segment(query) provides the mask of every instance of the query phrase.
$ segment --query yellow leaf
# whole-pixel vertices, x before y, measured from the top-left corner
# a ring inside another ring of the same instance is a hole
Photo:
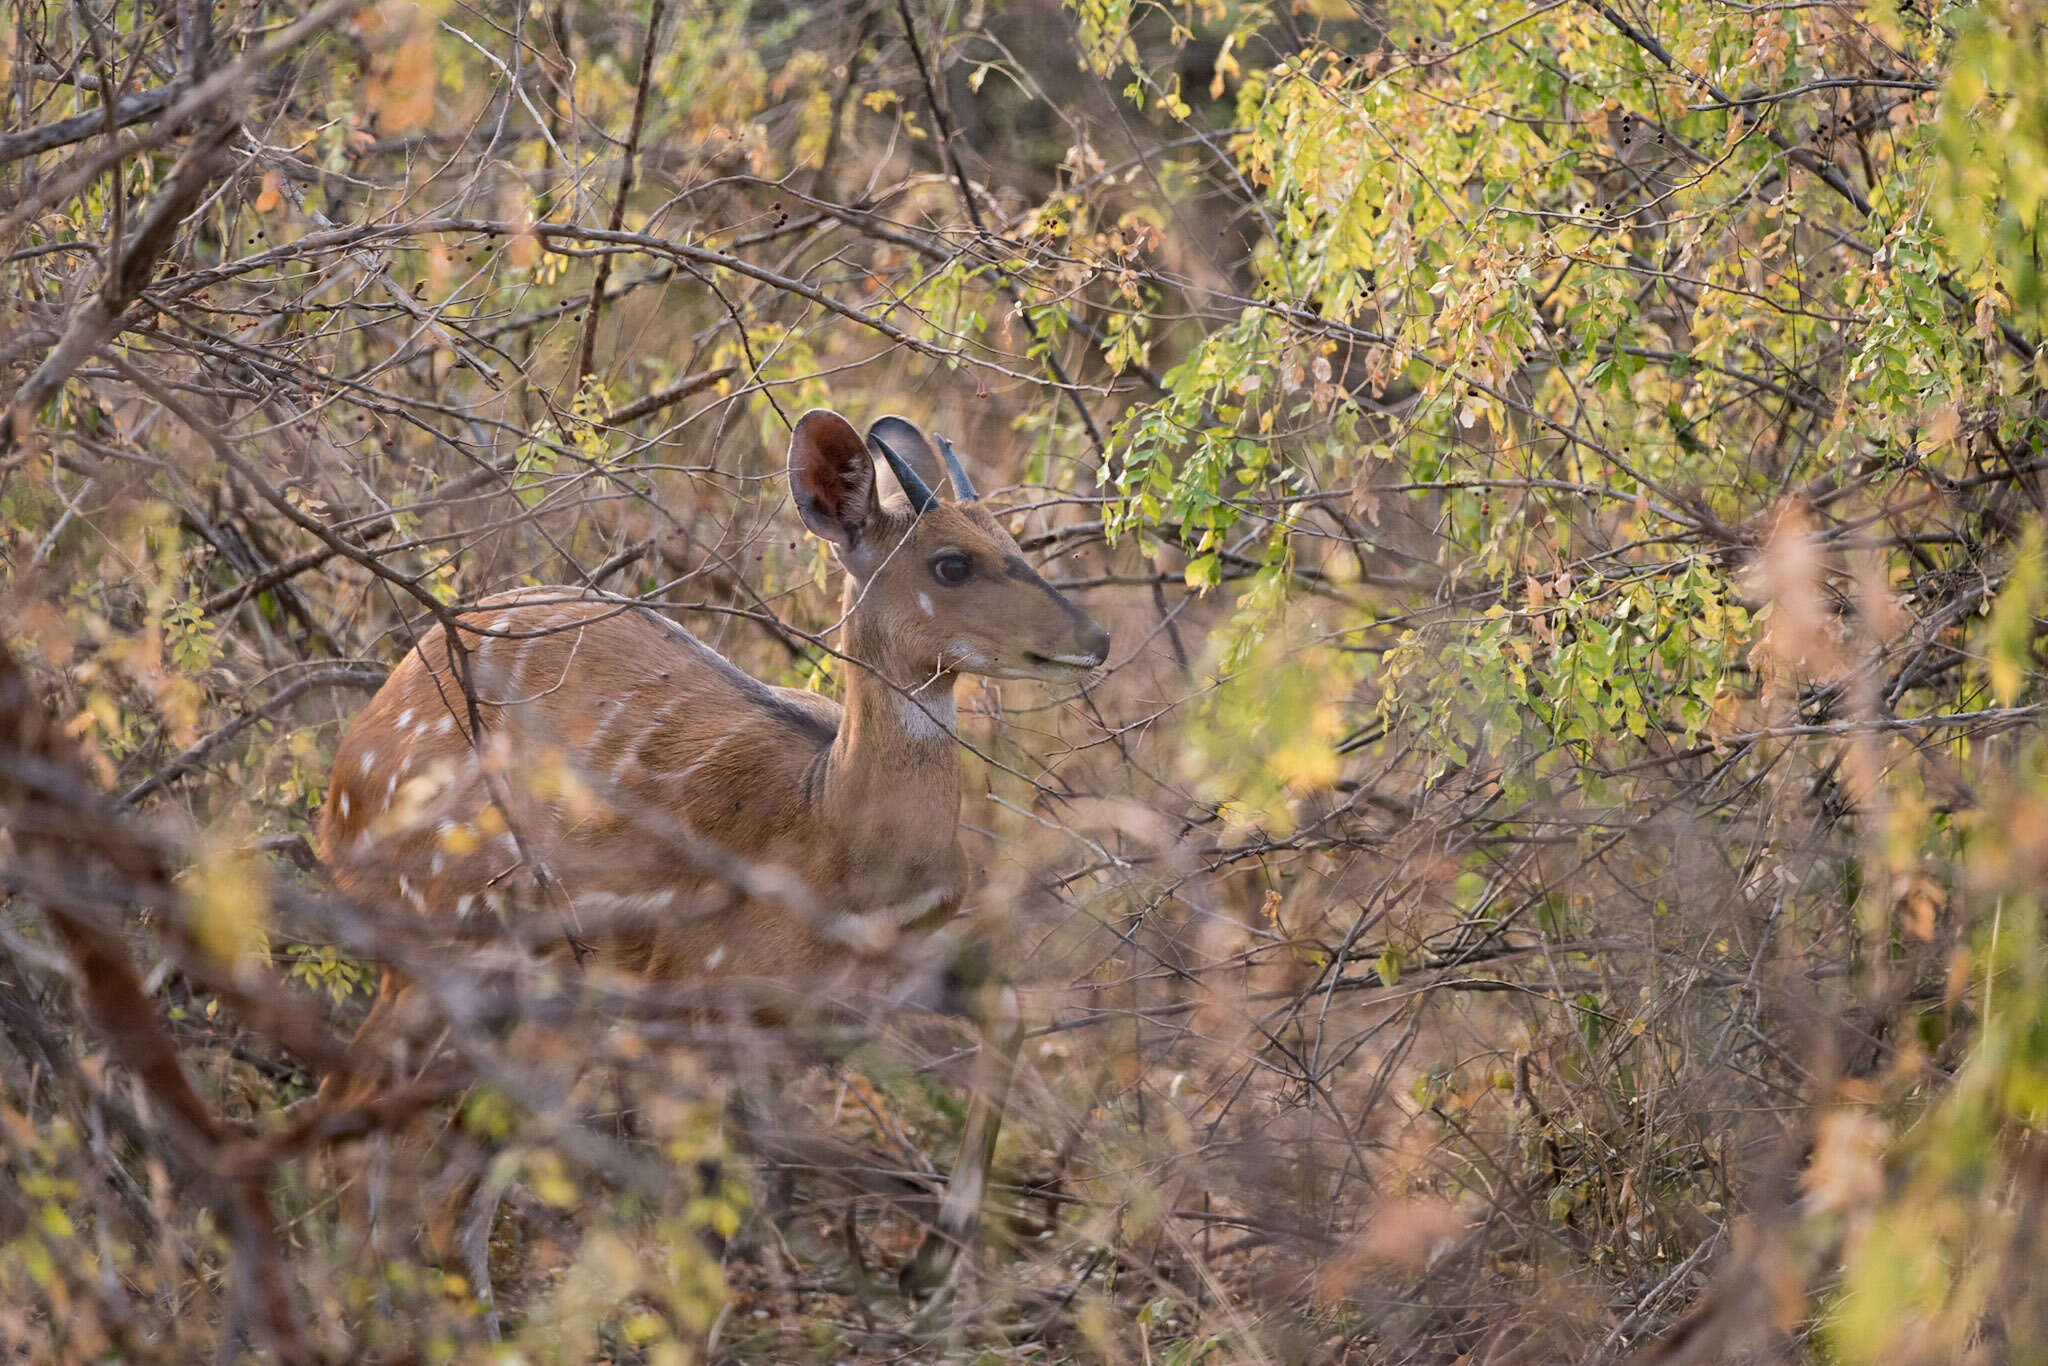
[[[1339,758],[1329,744],[1314,736],[1303,735],[1275,748],[1271,758],[1272,772],[1290,789],[1298,794],[1327,788],[1337,780],[1340,770]]]
[[[235,968],[247,958],[264,953],[267,945],[268,891],[255,860],[235,850],[204,858],[191,875],[186,900],[186,916],[192,937],[203,951],[222,964]]]
[[[76,1225],[62,1208],[54,1204],[46,1204],[41,1209],[41,1221],[44,1231],[52,1237],[59,1239],[68,1239],[76,1235]]]

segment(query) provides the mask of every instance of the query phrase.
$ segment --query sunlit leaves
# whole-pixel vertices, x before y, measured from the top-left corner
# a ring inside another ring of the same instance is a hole
[[[162,619],[167,648],[171,661],[176,667],[189,673],[203,669],[212,662],[217,648],[218,623],[206,617],[198,604],[190,601],[176,604],[166,611]]]
[[[1098,75],[1108,75],[1120,64],[1135,62],[1138,50],[1129,33],[1132,7],[1127,0],[1077,0],[1073,7],[1080,31],[1080,44],[1084,62]]]
[[[1748,639],[1748,618],[1726,582],[1695,560],[1674,566],[1671,572],[1613,583],[1595,579],[1530,586],[1519,611],[1497,604],[1430,629],[1407,632],[1383,658],[1381,712],[1389,721],[1403,716],[1426,737],[1440,764],[1466,764],[1481,758],[1506,767],[1503,781],[1524,797],[1542,775],[1562,775],[1552,758],[1601,767],[1620,747],[1655,736],[1684,747],[1694,744],[1732,685],[1731,674]],[[1576,776],[1583,790],[1597,796],[1603,785],[1595,771]]]
[[[2022,315],[2037,325],[2048,305],[2048,282],[2040,263],[2041,215],[2048,198],[2048,37],[2043,36],[2041,7],[2023,0],[1956,9],[1957,38],[1947,73],[1938,128],[1941,157],[1934,206],[1952,249],[1963,265],[1984,270],[1980,286],[1996,282]]]
[[[1347,727],[1345,704],[1354,682],[1348,669],[1328,667],[1297,623],[1274,622],[1281,594],[1268,590],[1263,602],[1241,617],[1237,632],[1224,635],[1222,664],[1230,670],[1205,700],[1185,763],[1190,777],[1236,821],[1284,833],[1295,826],[1306,806],[1336,786],[1343,772],[1338,747]],[[1277,565],[1258,580],[1268,586],[1285,583]]]
[[[2015,552],[2011,567],[1984,629],[1983,651],[1994,696],[2008,706],[2020,700],[2027,682],[2038,675],[2038,664],[2033,651],[2044,599],[2048,597],[2048,560],[2044,560],[2043,524],[2037,521]]]

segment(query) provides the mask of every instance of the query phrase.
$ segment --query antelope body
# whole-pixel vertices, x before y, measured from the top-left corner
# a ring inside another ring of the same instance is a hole
[[[458,651],[436,630],[408,655],[343,737],[318,832],[322,857],[344,891],[462,920],[473,934],[514,918],[551,913],[610,965],[660,980],[763,986],[811,997],[865,971],[902,933],[927,931],[952,915],[967,889],[957,837],[961,776],[952,730],[959,673],[1078,681],[1106,658],[1108,635],[1032,571],[974,491],[941,437],[957,501],[934,496],[938,464],[922,434],[900,418],[881,418],[864,441],[838,414],[814,409],[793,429],[788,468],[796,507],[809,529],[832,543],[846,571],[846,704],[759,682],[653,611],[567,589],[529,589],[488,600],[465,618]],[[977,1214],[1016,1040],[1015,1017],[1000,1009],[983,1020],[982,1064],[958,1164],[935,1229],[904,1276],[911,1283],[942,1275]],[[882,499],[868,445],[891,465],[909,503]]]

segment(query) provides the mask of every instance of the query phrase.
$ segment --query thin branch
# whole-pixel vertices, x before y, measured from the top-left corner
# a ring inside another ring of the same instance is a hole
[[[208,756],[258,722],[273,718],[306,693],[325,687],[349,687],[374,691],[388,678],[387,670],[371,665],[351,664],[314,672],[291,682],[264,702],[211,732],[122,796],[116,805],[131,808],[151,793],[166,788],[181,777],[195,770]]]
[[[110,111],[104,105],[60,121],[25,130],[0,134],[0,165],[79,142],[98,132],[109,132],[149,120],[167,108],[187,88],[182,85],[172,85],[132,93],[117,100]]]
[[[169,247],[180,225],[205,191],[226,169],[224,146],[234,127],[231,119],[223,118],[211,125],[185,154],[163,189],[149,207],[132,240],[114,253],[101,288],[74,314],[61,340],[39,368],[18,388],[0,417],[0,455],[10,451],[23,437],[36,411],[60,390],[73,372],[123,328],[124,316]]]
[[[614,232],[623,227],[628,199],[634,184],[636,161],[652,83],[652,70],[660,32],[666,13],[666,0],[652,0],[638,75],[636,93],[628,136],[623,150],[619,181],[607,227]],[[569,391],[572,396],[579,391],[592,366],[596,335],[614,258],[607,253],[598,262],[586,306],[585,317]]]

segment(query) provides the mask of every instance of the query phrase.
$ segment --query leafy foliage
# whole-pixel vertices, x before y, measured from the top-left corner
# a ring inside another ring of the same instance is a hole
[[[176,862],[169,890],[85,878],[207,1106],[262,1141],[298,1340],[250,1304],[249,1229],[168,1134],[164,1096],[68,999],[84,976],[39,909],[64,904],[12,834],[0,838],[0,1339],[54,1359],[256,1353],[439,1359],[1412,1361],[1767,1353],[1803,1361],[2020,1360],[2041,1340],[2048,770],[2042,677],[2048,32],[2036,5],[1594,3],[843,6],[382,3],[301,11],[246,4],[24,11],[0,40],[0,530],[7,640],[110,807],[88,821]],[[339,724],[443,610],[516,584],[586,583],[661,605],[762,679],[829,692],[845,674],[836,585],[777,482],[789,420],[814,405],[905,414],[954,436],[1031,557],[1115,629],[1115,669],[1080,691],[991,684],[962,693],[981,931],[1040,1024],[1004,1149],[999,1236],[951,1304],[912,1312],[876,1289],[916,1222],[900,1187],[947,1168],[961,1118],[941,1026],[904,1026],[893,1046],[698,1037],[670,1010],[534,959],[506,969],[526,1033],[492,1034],[475,1005],[501,986],[453,936],[432,944],[431,1055],[469,1069],[459,1090],[327,1140],[294,1119],[413,923],[395,908],[340,907],[283,861],[318,809]],[[900,1180],[884,1194],[795,1160],[751,1183],[725,1120],[734,1078],[789,1050],[820,1064],[789,1087],[807,1126]]]

